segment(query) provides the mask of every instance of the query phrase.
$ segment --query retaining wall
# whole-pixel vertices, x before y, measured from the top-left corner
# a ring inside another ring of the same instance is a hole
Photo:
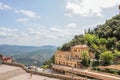
[[[13,66],[20,67],[26,71],[27,73],[31,73],[37,75],[48,76],[46,77],[56,78],[64,80],[71,80],[72,77],[70,76],[58,74],[53,74],[40,72],[30,70],[26,68],[23,64],[17,63],[12,63],[4,62],[3,64],[9,65]],[[87,80],[85,78],[73,77],[73,80]]]

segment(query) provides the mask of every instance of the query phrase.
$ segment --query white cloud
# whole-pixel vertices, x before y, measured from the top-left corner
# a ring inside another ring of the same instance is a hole
[[[106,8],[110,8],[115,6],[116,5],[120,4],[120,0],[67,0],[66,3],[66,11],[65,15],[68,16],[78,15],[83,16],[104,16],[102,14],[102,10]]]
[[[62,30],[57,28],[57,27],[53,27],[49,29],[52,31],[59,32]]]
[[[24,23],[30,20],[28,19],[30,18],[20,18],[16,20],[19,22]]]
[[[46,35],[46,38],[51,39],[56,39],[58,37],[54,35]]]
[[[14,28],[0,27],[0,39],[2,37],[3,38],[7,38],[5,39],[12,38],[10,39],[14,38],[13,39],[27,36],[28,34],[24,32],[19,31],[19,30]]]
[[[17,29],[13,29],[2,27],[0,29],[0,36],[3,37],[15,37],[18,32],[18,30]]]
[[[16,10],[16,13],[20,13],[30,18],[39,18],[41,17],[34,12],[29,10]]]
[[[32,20],[39,19],[40,17],[41,16],[37,15],[38,14],[34,12],[29,10],[15,10],[15,12],[23,15],[27,17],[25,18],[21,18],[17,19],[18,22],[25,23]]]
[[[78,26],[74,23],[71,23],[65,26],[69,27],[67,28],[76,28]]]
[[[6,37],[7,33],[3,32],[0,32],[0,37]]]
[[[66,42],[70,41],[75,35],[83,34],[85,29],[91,26],[82,27],[78,27],[80,26],[75,23],[70,23],[65,25],[59,26],[53,26],[51,29],[49,26],[49,28],[45,26],[37,26],[27,27],[27,29],[23,31],[17,29],[4,27],[0,27],[0,43],[5,44],[3,43],[8,44],[23,45],[36,45],[34,46],[46,45],[50,44],[55,45],[61,45]]]
[[[0,10],[11,10],[12,8],[8,5],[4,4],[1,2],[0,3]]]
[[[15,29],[12,29],[5,27],[0,27],[0,32],[17,32],[19,30]]]
[[[56,36],[58,38],[69,39],[73,37],[73,35],[80,33],[80,31],[79,27],[77,28],[76,29],[77,25],[75,23],[71,23],[63,26],[55,26],[51,28],[50,29],[50,34]]]
[[[22,17],[17,19],[17,23],[18,22],[24,23],[32,20],[39,19],[40,17],[37,13],[29,10],[20,9],[14,8],[8,5],[4,4],[1,2],[0,3],[0,10],[10,10],[16,13],[21,14],[22,14]]]
[[[47,33],[47,29],[46,28],[36,27],[38,26],[34,27],[29,27],[27,30],[29,35],[31,36],[35,35],[33,36],[40,36],[46,33]]]

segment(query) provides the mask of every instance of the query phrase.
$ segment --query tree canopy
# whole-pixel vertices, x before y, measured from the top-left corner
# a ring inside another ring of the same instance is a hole
[[[100,59],[103,60],[103,61],[105,65],[110,64],[111,64],[112,61],[114,57],[111,51],[106,51],[100,54]]]
[[[88,32],[86,29],[85,34],[81,35],[75,35],[75,36],[70,42],[63,44],[63,46],[59,48],[64,51],[69,51],[71,46],[82,44],[86,44],[90,47],[90,51],[91,51],[96,55],[96,59],[99,59],[99,55],[104,52],[107,51],[114,51],[115,49],[119,51],[120,51],[120,34],[119,36],[120,32],[120,15],[118,15],[114,16],[112,19],[106,20],[106,22],[105,23],[101,25],[97,25],[97,27],[93,29],[90,29],[89,27]]]
[[[88,52],[85,51],[81,53],[81,57],[82,61],[81,63],[85,66],[89,66],[90,57]]]

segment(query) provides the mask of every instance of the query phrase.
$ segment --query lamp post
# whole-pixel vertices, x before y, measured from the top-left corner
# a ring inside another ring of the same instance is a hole
[[[100,67],[100,57],[98,59],[99,65]],[[100,55],[101,51],[99,49],[98,51],[99,55]]]
[[[37,61],[34,61],[35,71],[37,71]]]
[[[51,75],[53,75],[53,68],[52,70],[53,63],[51,63]]]
[[[73,80],[73,76],[74,78],[73,73],[74,66],[72,64],[72,75],[71,80]]]
[[[114,54],[114,47],[112,46],[111,50],[112,48],[112,54]],[[111,62],[112,66],[114,63],[113,59]],[[120,6],[119,5],[119,7],[120,7]]]

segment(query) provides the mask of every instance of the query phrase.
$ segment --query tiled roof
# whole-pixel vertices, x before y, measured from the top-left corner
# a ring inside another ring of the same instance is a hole
[[[12,59],[9,57],[5,57],[1,60],[6,61]]]

